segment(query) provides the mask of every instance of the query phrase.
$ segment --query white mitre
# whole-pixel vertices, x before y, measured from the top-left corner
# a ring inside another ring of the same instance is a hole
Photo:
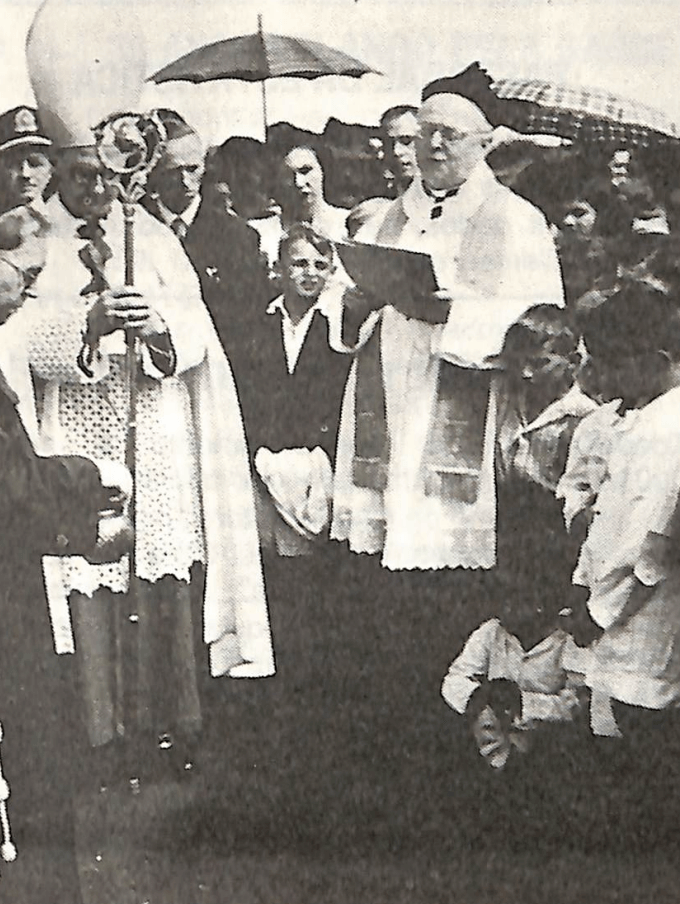
[[[26,48],[28,69],[41,124],[45,132],[58,147],[85,147],[94,145],[93,128],[113,113],[137,110],[146,74],[146,53],[140,26],[134,13],[133,4],[112,0],[89,0],[85,3],[74,0],[45,0],[36,14],[28,34]]]

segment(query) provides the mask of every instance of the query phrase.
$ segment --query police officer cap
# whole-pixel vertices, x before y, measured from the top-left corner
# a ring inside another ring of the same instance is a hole
[[[36,109],[24,106],[19,106],[0,115],[0,152],[16,147],[29,145],[41,147],[51,147],[51,140],[41,133],[37,118]]]

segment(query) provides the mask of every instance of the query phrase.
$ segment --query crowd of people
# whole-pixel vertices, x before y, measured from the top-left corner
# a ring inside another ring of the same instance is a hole
[[[491,773],[511,777],[540,767],[542,737],[577,738],[583,760],[613,774],[625,761],[666,789],[673,782],[680,684],[678,556],[680,337],[673,192],[628,149],[612,149],[609,169],[582,149],[556,160],[535,150],[501,180],[498,153],[524,136],[500,136],[477,104],[437,83],[424,89],[421,107],[396,106],[381,117],[383,183],[351,210],[332,205],[325,198],[323,152],[311,143],[277,147],[270,210],[249,221],[239,215],[218,157],[178,112],[158,110],[167,138],[135,214],[135,280],[125,279],[125,228],[112,177],[97,152],[89,123],[79,126],[37,78],[37,109],[21,106],[0,115],[0,440],[6,452],[0,501],[5,517],[0,713],[14,829],[29,839],[32,819],[68,834],[72,780],[91,773],[100,789],[139,776],[156,757],[185,777],[199,764],[204,676],[267,680],[300,699],[296,755],[305,758],[305,711],[315,694],[369,710],[364,737],[379,762],[398,754],[416,770],[426,769],[431,727],[468,743]],[[76,901],[75,859],[63,858],[44,873],[53,900]],[[344,742],[337,712],[322,726],[328,750]],[[90,748],[85,773],[73,767],[79,747]]]

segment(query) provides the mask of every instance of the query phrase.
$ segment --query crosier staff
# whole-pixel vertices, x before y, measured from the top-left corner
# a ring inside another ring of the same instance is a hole
[[[166,135],[164,126],[155,113],[141,114],[128,112],[115,114],[102,121],[94,130],[96,152],[107,174],[107,179],[122,204],[124,223],[124,287],[133,294],[135,281],[135,260],[134,227],[136,206],[144,195],[148,176],[161,155]],[[137,379],[140,356],[140,339],[135,329],[126,329],[125,375],[128,412],[126,430],[126,464],[132,477],[132,489],[128,508],[132,540],[129,552],[129,593],[134,598],[136,591],[135,520],[135,474]],[[122,613],[119,607],[114,607],[114,629],[117,649],[115,671],[117,716],[115,720],[119,734],[123,733],[124,686],[122,646]],[[89,286],[100,292],[108,287],[100,261],[91,261],[87,264],[93,273],[93,283]],[[79,363],[85,373],[89,373],[97,339],[90,343],[86,339]]]
[[[160,157],[165,139],[165,128],[154,112],[147,114],[127,113],[115,114],[102,121],[94,130],[97,154],[122,205],[124,220],[124,285],[126,289],[134,290],[135,253],[134,244],[134,228],[135,208],[144,195],[148,176]],[[128,418],[126,438],[126,463],[133,477],[133,491],[130,503],[130,512],[133,531],[135,526],[134,509],[134,483],[135,465],[137,373],[140,355],[139,338],[135,330],[129,328],[126,332],[126,372],[128,407]],[[135,575],[134,541],[130,554],[130,570],[131,580]]]

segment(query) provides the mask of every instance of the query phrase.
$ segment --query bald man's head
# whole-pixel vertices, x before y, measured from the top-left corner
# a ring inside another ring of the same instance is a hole
[[[423,103],[418,113],[419,132],[416,145],[417,160],[424,181],[433,189],[451,189],[459,187],[468,179],[472,172],[484,158],[492,141],[492,127],[481,110],[472,102],[458,95],[445,93],[433,95]]]

